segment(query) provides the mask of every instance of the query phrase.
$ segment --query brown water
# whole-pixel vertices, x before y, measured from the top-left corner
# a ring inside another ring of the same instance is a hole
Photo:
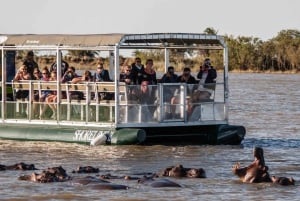
[[[207,174],[207,179],[170,179],[182,185],[182,188],[154,188],[137,184],[137,181],[113,180],[112,182],[130,186],[130,190],[108,191],[90,189],[86,186],[76,186],[68,182],[43,184],[17,180],[19,175],[28,174],[32,172],[8,171],[0,171],[0,200],[285,200],[300,200],[300,194],[300,135],[300,75],[238,74],[230,74],[230,120],[231,124],[245,125],[247,132],[246,137],[241,146],[108,146],[91,147],[83,145],[60,143],[0,141],[0,164],[12,164],[20,162],[33,163],[40,169],[61,165],[73,177],[72,171],[78,166],[91,165],[100,169],[100,174],[110,173],[114,175],[122,175],[151,172],[156,172],[170,165],[182,164],[186,167],[201,167],[205,169]],[[242,165],[247,165],[253,161],[252,150],[254,146],[260,146],[264,148],[266,161],[271,175],[293,177],[296,181],[296,185],[284,187],[268,183],[258,184],[243,184],[231,172],[231,167],[236,161],[240,161]]]

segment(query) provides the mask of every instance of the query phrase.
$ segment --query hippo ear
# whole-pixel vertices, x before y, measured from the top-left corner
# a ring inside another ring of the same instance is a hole
[[[291,178],[290,176],[289,180],[293,185],[295,181],[292,177]]]

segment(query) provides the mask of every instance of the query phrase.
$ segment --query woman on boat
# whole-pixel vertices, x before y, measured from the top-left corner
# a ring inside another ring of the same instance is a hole
[[[145,67],[143,72],[142,73],[142,81],[148,81],[149,83],[149,85],[156,85],[157,83],[156,72],[153,68],[153,60],[151,59],[147,59]]]
[[[156,94],[155,94],[157,90],[152,88],[150,88],[149,83],[148,81],[142,81],[141,86],[140,84],[139,88],[135,88],[129,95],[129,101],[136,106],[131,108],[132,115],[128,115],[131,116],[136,116],[137,113],[139,118],[141,122],[147,122],[152,120],[153,118],[153,114],[156,109],[155,102],[157,98]]]
[[[57,91],[48,91],[46,96],[45,99],[46,104],[45,105],[42,110],[40,118],[41,120],[44,116],[44,114],[48,107],[46,106],[49,106],[50,107],[52,111],[52,115],[51,117],[52,119],[56,119],[56,104],[55,104],[57,100]],[[52,71],[51,74],[51,75],[48,81],[57,81],[57,75],[56,71]]]
[[[28,72],[28,68],[24,65],[22,65],[19,69],[13,80],[14,81],[31,80],[31,74]],[[28,98],[29,92],[28,90],[18,90],[15,95],[16,100],[17,99],[22,99],[20,100],[25,101],[26,98]],[[20,116],[25,117],[27,116],[26,111],[26,104],[21,104],[20,115]]]
[[[129,84],[133,84],[133,81],[131,71],[131,66],[129,65],[125,65],[124,67],[123,65],[123,70],[120,74],[119,81],[122,82],[123,82],[129,85]]]
[[[46,97],[49,95],[50,91],[48,90],[42,90],[41,92],[41,96],[39,96],[39,92],[37,91],[35,92],[34,97],[34,101],[33,108],[34,118],[39,118],[40,116],[38,110],[38,104],[35,102],[40,102],[40,103],[44,102]],[[34,70],[34,75],[36,79],[36,80],[45,81],[45,82],[49,81],[50,77],[50,74],[48,69],[47,66],[42,69],[42,73],[37,69]],[[41,78],[38,74],[41,74],[42,76]]]

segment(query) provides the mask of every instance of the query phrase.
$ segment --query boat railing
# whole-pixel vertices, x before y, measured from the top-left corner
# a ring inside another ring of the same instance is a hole
[[[137,94],[133,100],[133,93],[141,87],[140,85],[125,85],[124,83],[104,82],[62,83],[54,81],[46,81],[29,80],[25,81],[13,81],[6,84],[11,87],[13,92],[13,98],[1,102],[2,106],[1,113],[3,121],[16,123],[18,122],[27,123],[70,125],[105,126],[109,125],[118,127],[147,126],[152,126],[160,124],[212,124],[226,122],[224,94],[224,83],[216,83],[209,85],[174,83],[160,83],[157,85],[149,85],[149,92],[151,95],[146,102],[140,102],[141,94]],[[49,102],[39,99],[45,91],[55,91],[57,96],[54,102]],[[16,94],[19,91],[28,91],[28,97],[17,99]]]
[[[114,97],[111,95],[111,100],[107,99],[102,99],[99,95],[106,94],[115,94],[115,82],[95,82],[73,83],[69,82],[65,83],[61,83],[54,81],[22,80],[20,81],[13,81],[6,84],[11,87],[13,92],[13,98],[2,103],[4,106],[4,110],[3,120],[7,122],[17,122],[21,121],[25,123],[27,122],[25,121],[36,122],[42,121],[43,123],[56,122],[60,124],[95,124],[108,123],[110,124],[114,122],[114,111],[113,109],[115,105]],[[51,103],[47,102],[47,98],[43,100],[39,99],[45,91],[55,92],[56,96],[55,101]],[[23,98],[18,98],[16,95],[19,91],[27,91],[28,95]],[[54,105],[55,111],[51,110],[50,104]],[[54,112],[57,116],[52,116]]]
[[[126,87],[127,99],[119,104],[119,108],[120,116],[119,114],[118,124],[125,127],[136,126],[148,126],[160,124],[162,125],[167,124],[208,124],[223,123],[227,121],[225,111],[226,113],[224,93],[224,83],[200,84],[170,83],[160,83],[157,85],[149,85],[149,93],[155,98],[149,98],[144,102],[140,99],[135,97],[131,99],[133,92],[141,87],[140,85],[127,85]]]

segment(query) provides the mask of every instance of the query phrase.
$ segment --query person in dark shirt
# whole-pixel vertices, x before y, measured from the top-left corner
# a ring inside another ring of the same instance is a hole
[[[93,81],[96,82],[111,82],[112,80],[110,79],[109,72],[108,70],[104,69],[104,67],[102,63],[101,63],[97,65],[97,69],[93,77]],[[114,93],[106,92],[101,92],[97,95],[101,98],[99,99],[108,100],[113,100],[114,98]]]
[[[194,76],[191,75],[191,71],[190,68],[186,67],[185,67],[183,71],[183,74],[181,75],[177,78],[177,82],[184,82],[188,84],[196,84],[197,82]]]
[[[162,77],[160,81],[160,83],[177,83],[178,76],[174,71],[174,67],[169,65],[167,73],[165,73]],[[170,102],[172,97],[173,97],[175,91],[178,86],[166,85],[164,85],[163,90],[163,97],[164,102]]]
[[[97,69],[93,77],[93,80],[96,82],[111,81],[108,70],[104,69],[104,68],[103,64],[98,64],[97,67]]]
[[[61,76],[63,76],[69,67],[69,65],[66,61],[62,60],[61,61]],[[55,71],[57,72],[57,61],[56,61],[52,64],[51,64],[50,68],[50,72]],[[62,57],[62,52],[61,54],[61,59]]]
[[[153,114],[156,108],[155,104],[156,98],[156,90],[151,89],[149,85],[149,81],[142,81],[140,85],[132,91],[129,97],[129,101],[131,101],[136,104],[140,105],[139,109],[135,108],[136,107],[132,108],[131,113],[130,111],[131,116],[135,116],[138,114],[142,115],[141,116],[141,121],[143,122],[147,122],[152,120],[153,118]],[[142,111],[137,111],[140,110]]]
[[[187,67],[185,67],[182,74],[177,78],[177,82],[189,84],[187,86],[187,96],[191,96],[194,90],[197,89],[197,82],[195,78],[191,74],[191,69]],[[180,89],[177,89],[174,94],[174,95],[171,100],[171,114],[172,118],[182,118],[183,116],[182,112],[181,114],[179,114],[177,112],[178,108],[177,107],[180,102],[182,94],[180,91]],[[188,97],[183,97],[186,98]]]
[[[23,66],[24,64],[27,68],[27,70],[31,77],[33,77],[33,74],[34,68],[39,68],[37,63],[34,60],[34,55],[33,51],[29,51],[27,54],[25,61],[23,62]]]
[[[155,85],[157,84],[156,73],[156,72],[153,67],[153,60],[151,59],[147,59],[145,67],[143,72],[141,72],[142,74],[141,78],[143,82],[144,81],[148,81],[150,85]]]
[[[202,70],[200,67],[200,70],[197,75],[197,78],[201,80],[200,81],[199,84],[206,88],[209,88],[214,90],[217,76],[217,73],[213,66],[212,66],[209,58],[206,58],[204,62],[204,67]]]
[[[141,58],[137,57],[135,60],[135,64],[134,62],[131,66],[131,71],[133,84],[141,84],[143,72],[144,72],[144,66],[141,62]]]
[[[169,66],[168,69],[167,73],[164,74],[160,81],[162,83],[176,83],[177,81],[178,76],[176,73],[175,75],[174,68],[173,66]]]
[[[125,70],[121,73],[120,74],[119,81],[121,82],[125,82],[127,84],[133,84],[133,81],[131,71],[131,66],[129,65],[127,65],[123,67],[124,69]]]

